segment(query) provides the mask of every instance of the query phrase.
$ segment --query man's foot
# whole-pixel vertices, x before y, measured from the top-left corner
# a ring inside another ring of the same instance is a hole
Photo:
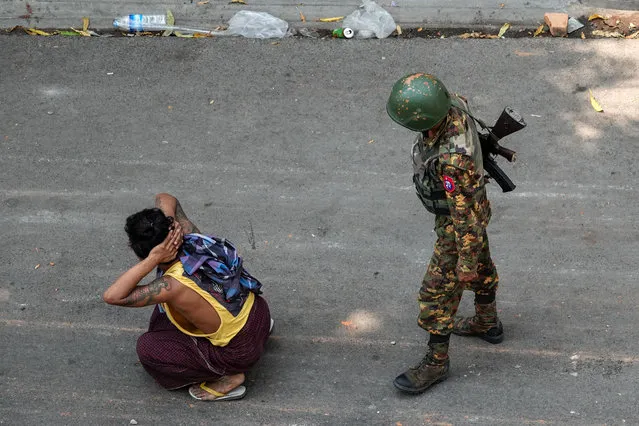
[[[241,386],[245,379],[245,375],[242,373],[228,376],[223,376],[219,379],[215,381],[192,385],[189,389],[189,394],[194,398],[198,400],[209,401],[218,401],[240,399],[244,397],[246,392],[246,388]]]
[[[502,342],[504,338],[504,333],[501,321],[497,320],[495,325],[487,325],[479,323],[476,316],[473,317],[462,317],[455,320],[453,330],[453,334],[464,336],[475,336],[481,338],[481,339],[493,344],[498,344]]]
[[[432,386],[444,380],[448,377],[449,367],[449,361],[447,358],[443,364],[433,364],[428,353],[418,366],[409,368],[407,371],[396,377],[393,383],[396,388],[404,392],[411,394],[418,394],[423,392]]]

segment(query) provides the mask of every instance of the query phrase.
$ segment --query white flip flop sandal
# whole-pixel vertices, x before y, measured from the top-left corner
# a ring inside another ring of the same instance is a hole
[[[202,401],[227,401],[240,399],[244,397],[246,393],[246,387],[241,385],[235,388],[229,392],[225,394],[217,391],[207,386],[205,381],[199,385],[194,385],[189,388],[189,393],[194,399]],[[205,391],[210,394],[215,396],[217,398],[211,399],[204,399],[195,395],[193,392],[195,386],[197,386]]]

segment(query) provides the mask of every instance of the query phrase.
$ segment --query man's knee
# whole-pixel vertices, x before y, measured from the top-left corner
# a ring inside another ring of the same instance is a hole
[[[140,362],[144,364],[157,361],[157,357],[156,356],[158,352],[159,343],[157,339],[152,332],[148,332],[143,334],[138,338],[137,342],[136,349]]]

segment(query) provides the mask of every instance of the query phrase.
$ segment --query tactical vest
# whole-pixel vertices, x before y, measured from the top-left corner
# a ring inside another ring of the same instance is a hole
[[[450,136],[449,131],[444,131],[437,141],[428,147],[424,142],[423,134],[419,134],[414,144],[412,153],[414,172],[413,179],[418,197],[429,212],[438,215],[450,215],[450,209],[448,205],[441,175],[442,165],[446,165],[446,160],[440,157],[444,154],[462,154],[472,157],[476,173],[480,175],[482,180],[484,175],[482,152],[479,138],[474,121],[461,109],[454,106],[454,114],[461,118],[466,129],[459,129],[459,135]],[[453,104],[458,103],[462,108],[467,109],[467,104],[457,96],[453,96]],[[478,201],[485,196],[485,189],[483,185],[481,190],[476,192],[475,197]]]

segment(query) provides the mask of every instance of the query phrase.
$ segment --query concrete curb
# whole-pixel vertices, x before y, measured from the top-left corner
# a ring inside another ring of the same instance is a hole
[[[159,1],[149,0],[145,2],[96,0],[53,1],[38,1],[0,0],[0,28],[10,28],[17,25],[26,27],[56,29],[82,27],[82,17],[90,17],[90,28],[100,31],[111,30],[114,17],[135,13],[158,14],[170,9],[176,18],[176,25],[205,29],[211,29],[224,24],[239,10],[264,11],[287,21],[291,27],[302,27],[332,29],[339,27],[339,22],[328,23],[318,22],[319,18],[345,16],[355,10],[360,3],[356,1],[342,2],[335,0],[323,1],[320,5],[292,3],[272,4],[272,0],[248,0],[246,5],[215,2],[198,2],[193,0],[189,3],[173,1]],[[606,9],[582,5],[566,5],[553,8],[521,2],[521,7],[501,7],[497,2],[484,0],[473,2],[475,6],[467,6],[464,1],[442,0],[425,5],[423,0],[399,0],[400,7],[389,7],[390,3],[379,2],[393,17],[396,23],[406,28],[417,27],[432,29],[464,28],[475,29],[500,26],[507,22],[516,27],[535,27],[543,23],[545,12],[563,11],[574,17],[586,16],[592,13],[614,13],[615,9]],[[307,22],[302,22],[300,12],[304,14]]]

